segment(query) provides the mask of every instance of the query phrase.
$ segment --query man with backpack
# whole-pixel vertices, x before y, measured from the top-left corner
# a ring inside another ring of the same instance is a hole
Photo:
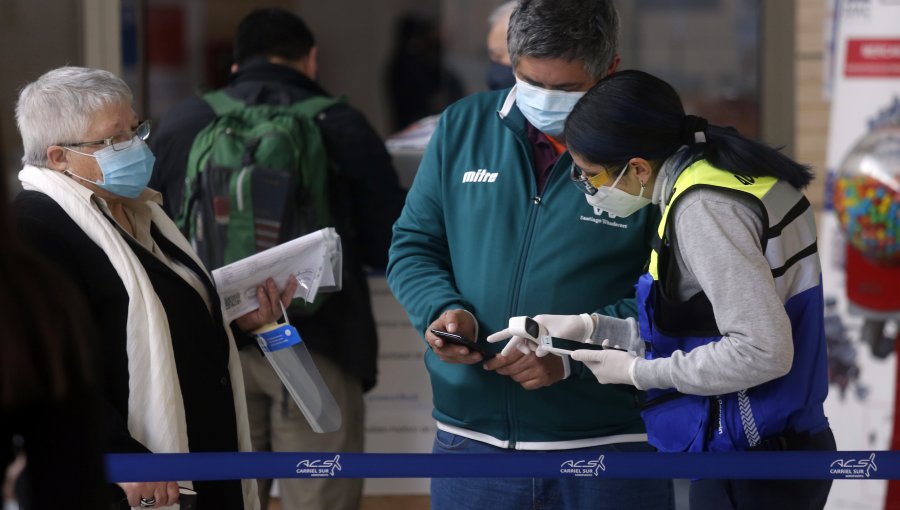
[[[234,61],[228,87],[204,96],[186,99],[168,111],[150,144],[157,158],[150,187],[163,192],[166,210],[187,230],[211,269],[283,241],[326,226],[334,226],[341,237],[343,254],[343,289],[309,305],[294,303],[287,314],[312,352],[314,361],[343,412],[343,426],[338,432],[315,434],[250,337],[241,351],[254,451],[363,451],[364,404],[362,394],[376,384],[377,338],[364,267],[385,268],[392,227],[406,199],[384,144],[360,112],[338,99],[332,98],[316,83],[317,51],[312,33],[300,18],[282,9],[259,9],[247,15],[238,26],[234,41]],[[357,509],[361,501],[362,479],[279,480],[282,509]],[[267,508],[270,483],[260,481],[262,508]]]

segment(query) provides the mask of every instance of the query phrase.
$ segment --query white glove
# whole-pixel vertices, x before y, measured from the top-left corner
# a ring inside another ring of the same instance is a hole
[[[579,315],[538,315],[532,318],[543,328],[540,334],[582,342],[588,341],[592,336],[594,329],[594,321],[588,313]],[[534,351],[537,356],[542,357],[549,352],[539,348],[539,339],[530,337],[519,327],[522,323],[519,317],[512,317],[509,322],[509,327],[487,337],[487,341],[491,343],[500,341],[512,337],[500,354],[506,356],[516,349],[525,354]]]
[[[571,315],[545,315],[534,316],[534,318],[546,331],[549,336],[582,342],[590,342],[595,328],[594,321],[590,314]],[[543,356],[547,353],[542,347],[538,347],[536,351],[536,355]]]
[[[627,384],[638,387],[634,377],[634,367],[638,359],[631,351],[607,350],[595,350],[581,349],[572,352],[571,359],[583,362],[592,372],[600,384]],[[609,345],[608,340],[605,340],[602,345]]]
[[[581,342],[585,342],[592,338],[594,330],[594,321],[590,314],[570,315],[547,315],[543,314],[533,317],[534,320],[546,328],[547,332],[550,336]]]

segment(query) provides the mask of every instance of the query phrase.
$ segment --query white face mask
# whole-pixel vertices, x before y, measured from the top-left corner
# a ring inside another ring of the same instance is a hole
[[[565,120],[585,91],[576,92],[549,90],[532,85],[517,78],[516,83],[516,104],[527,120],[540,131],[550,136],[558,137],[563,134]]]
[[[588,203],[597,210],[605,211],[613,217],[628,217],[647,205],[651,203],[650,198],[643,197],[645,186],[642,182],[639,196],[632,195],[615,187],[621,179],[628,169],[627,163],[625,168],[611,185],[598,188],[596,194],[584,196]]]

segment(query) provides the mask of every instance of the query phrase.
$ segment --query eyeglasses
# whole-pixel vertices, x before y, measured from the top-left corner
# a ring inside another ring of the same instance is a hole
[[[587,175],[582,168],[573,162],[570,171],[570,179],[575,186],[581,191],[588,195],[594,196],[600,187],[607,185],[612,181],[615,175],[604,169],[604,172],[593,175]]]
[[[120,151],[129,148],[133,143],[136,138],[145,141],[149,138],[151,126],[151,120],[144,120],[133,130],[129,130],[101,140],[62,144],[58,145],[65,147],[104,146],[111,147],[116,151]]]

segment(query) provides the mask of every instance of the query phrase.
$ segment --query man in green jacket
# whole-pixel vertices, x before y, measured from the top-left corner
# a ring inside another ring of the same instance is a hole
[[[649,243],[659,214],[649,208],[623,219],[592,208],[583,199],[583,192],[571,183],[572,159],[565,150],[562,127],[566,117],[583,93],[618,66],[617,44],[618,16],[611,0],[523,0],[511,17],[507,41],[517,80],[514,88],[477,94],[455,103],[444,112],[427,149],[394,232],[387,275],[391,289],[429,345],[424,358],[432,383],[437,432],[434,453],[503,453],[572,450],[591,455],[612,451],[650,451],[639,409],[644,396],[632,387],[598,384],[583,364],[556,355],[538,356],[513,349],[510,355],[483,360],[480,354],[437,338],[431,329],[455,332],[499,352],[501,346],[485,344],[486,335],[507,327],[508,317],[538,314],[578,314],[589,305],[603,314],[621,317],[636,316],[633,285],[648,261]],[[609,480],[596,477],[561,478],[460,479],[434,478],[431,484],[432,509],[610,508],[673,508],[672,485],[670,480]]]

